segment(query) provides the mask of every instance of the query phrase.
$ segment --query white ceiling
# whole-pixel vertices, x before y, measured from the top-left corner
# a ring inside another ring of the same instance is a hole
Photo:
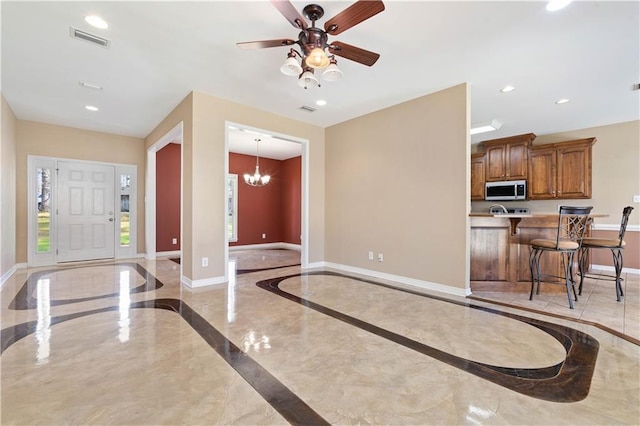
[[[2,0],[2,92],[18,118],[144,138],[192,89],[324,127],[464,82],[470,83],[472,124],[496,119],[504,124],[497,132],[473,136],[471,142],[529,132],[543,134],[640,119],[640,92],[632,89],[640,80],[640,2],[577,1],[557,13],[546,12],[544,2],[457,2],[385,1],[385,11],[335,37],[330,38],[380,53],[381,59],[371,68],[338,57],[338,64],[345,73],[342,80],[306,90],[278,70],[289,49],[282,47],[258,50],[239,50],[235,42],[297,37],[297,32],[268,1],[150,2],[14,2]],[[110,39],[112,45],[107,49],[68,36],[70,26]],[[352,2],[320,1],[326,12],[319,24],[349,6]],[[89,14],[99,14],[111,24],[105,31],[91,27],[82,19]],[[80,87],[79,80],[104,87],[99,91]],[[505,95],[498,90],[509,83],[517,89]],[[314,113],[300,110],[302,104],[318,108]],[[101,109],[92,113],[83,108],[89,103]],[[558,98],[570,98],[569,104],[555,105]],[[319,98],[329,102],[325,107],[314,106]],[[293,1],[299,11],[309,2]]]

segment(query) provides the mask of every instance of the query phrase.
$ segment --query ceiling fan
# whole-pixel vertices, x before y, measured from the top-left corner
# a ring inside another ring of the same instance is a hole
[[[378,59],[380,55],[376,53],[338,41],[328,43],[328,36],[337,35],[383,11],[385,7],[381,0],[359,0],[324,23],[324,29],[316,27],[316,21],[323,17],[324,9],[316,4],[309,4],[303,8],[302,13],[311,23],[311,27],[289,0],[271,0],[271,2],[286,19],[296,28],[301,30],[297,40],[291,39],[278,39],[236,43],[241,49],[255,49],[297,45],[300,50],[290,48],[285,62],[280,69],[284,74],[299,77],[299,86],[306,88],[320,85],[314,74],[316,69],[324,69],[322,74],[324,79],[328,81],[335,81],[342,77],[342,72],[337,66],[336,56],[351,60],[371,67]],[[327,49],[330,55],[326,54]]]

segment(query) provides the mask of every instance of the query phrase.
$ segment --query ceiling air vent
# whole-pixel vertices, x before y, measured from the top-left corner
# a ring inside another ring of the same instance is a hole
[[[312,107],[304,105],[300,107],[300,109],[305,111],[312,112],[316,111],[316,109]]]
[[[70,27],[70,34],[72,38],[80,39],[96,44],[105,48],[108,48],[110,44],[109,40],[93,34],[76,29],[77,28]]]

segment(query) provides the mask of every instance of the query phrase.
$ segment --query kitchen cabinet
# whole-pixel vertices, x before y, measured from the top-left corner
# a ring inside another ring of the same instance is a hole
[[[521,218],[493,216],[485,214],[474,215],[470,216],[470,283],[472,292],[487,291],[529,293],[531,286],[531,276],[529,264],[530,248],[530,241],[539,238],[555,239],[557,234],[558,214],[548,214],[529,216],[525,215]],[[544,276],[540,293],[566,293],[564,271],[559,253],[548,252],[543,255],[540,264],[541,272]]]
[[[485,194],[485,153],[477,153],[471,155],[471,200],[484,200]]]
[[[596,140],[594,137],[567,142],[534,146],[529,149],[528,174],[528,196],[529,200],[554,199],[578,199],[591,198],[592,166],[592,147]]]
[[[485,149],[485,178],[486,182],[502,181],[509,180],[523,180],[527,179],[528,165],[528,154],[529,146],[536,136],[532,133],[481,142],[482,149]]]

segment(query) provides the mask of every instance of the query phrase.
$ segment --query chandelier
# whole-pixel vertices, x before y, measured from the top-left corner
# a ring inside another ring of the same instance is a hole
[[[335,55],[327,56],[324,50],[320,47],[315,47],[306,56],[302,54],[294,49],[290,49],[287,58],[280,69],[283,74],[290,76],[298,76],[298,84],[305,89],[309,87],[320,87],[320,83],[314,74],[316,69],[323,69],[322,74],[323,79],[330,82],[339,80],[343,76],[343,72],[338,67]],[[299,58],[300,64],[296,58]]]
[[[244,179],[245,183],[251,186],[263,186],[269,183],[270,179],[270,175],[261,175],[259,169],[259,143],[262,139],[257,138],[255,139],[256,145],[256,163],[255,170],[253,174],[247,173],[244,174]]]

